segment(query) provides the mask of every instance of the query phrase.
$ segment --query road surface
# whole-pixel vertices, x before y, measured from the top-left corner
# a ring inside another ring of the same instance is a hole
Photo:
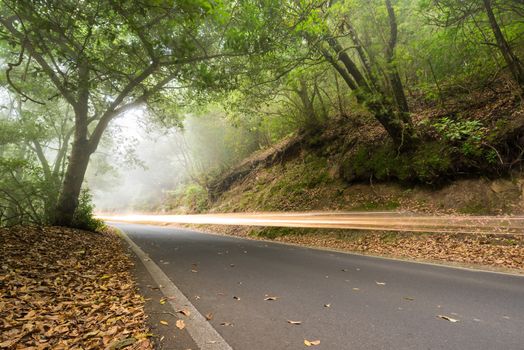
[[[320,340],[321,344],[311,349],[345,350],[351,349],[524,349],[524,277],[512,275],[469,270],[371,257],[214,235],[179,229],[121,223],[115,225],[125,232],[156,263],[203,315],[213,313],[211,324],[235,350],[305,349],[304,340]],[[301,321],[301,325],[291,325],[288,320]],[[277,297],[276,300],[263,300],[268,297]]]

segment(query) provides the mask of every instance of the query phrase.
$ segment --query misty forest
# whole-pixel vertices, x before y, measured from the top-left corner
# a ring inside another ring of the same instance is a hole
[[[98,211],[205,211],[216,196],[213,187],[228,170],[255,152],[299,136],[313,149],[316,143],[332,143],[330,161],[345,183],[372,179],[436,185],[457,177],[485,174],[500,176],[520,168],[523,150],[524,122],[521,105],[524,82],[523,52],[524,48],[524,2],[517,0],[237,1],[84,1],[3,1],[1,17],[2,93],[0,140],[0,219],[3,226],[23,223],[80,226],[90,225],[94,197]],[[318,136],[329,129],[332,140]]]
[[[0,0],[0,349],[230,349],[271,350],[313,347],[334,350],[359,349],[521,349],[524,342],[524,162],[524,0]]]

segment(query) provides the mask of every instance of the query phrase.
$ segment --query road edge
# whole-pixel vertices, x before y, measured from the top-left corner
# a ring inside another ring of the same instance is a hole
[[[155,282],[161,287],[160,289],[173,309],[174,314],[183,309],[190,311],[190,316],[185,319],[186,329],[200,350],[234,350],[211,324],[205,318],[169,278],[156,263],[154,263],[144,251],[135,243],[131,239],[123,230],[112,226],[128,244],[133,251],[140,260]]]

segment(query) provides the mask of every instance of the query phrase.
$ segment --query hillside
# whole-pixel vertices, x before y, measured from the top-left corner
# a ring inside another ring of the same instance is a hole
[[[522,150],[524,146],[524,108],[517,97],[507,90],[489,90],[461,96],[450,101],[446,110],[437,105],[417,111],[414,119],[421,130],[419,147],[411,151],[399,153],[386,138],[383,130],[373,118],[362,114],[343,117],[332,121],[323,129],[301,133],[283,140],[273,147],[254,154],[237,166],[211,181],[208,186],[210,199],[204,208],[216,212],[245,211],[312,210],[403,210],[433,213],[486,214],[522,214],[522,192],[524,177],[521,172]],[[200,210],[193,206],[192,211]]]
[[[524,212],[524,175],[521,166],[524,131],[524,109],[518,98],[508,91],[500,90],[464,95],[449,102],[447,112],[436,105],[420,109],[414,118],[423,131],[419,147],[407,153],[396,152],[380,127],[370,116],[359,114],[333,120],[323,130],[304,132],[287,138],[270,148],[257,152],[211,182],[208,187],[208,195],[203,191],[167,203],[166,210],[178,212],[231,212],[328,210],[351,211],[405,211],[431,214],[488,215],[518,215]],[[255,238],[273,239],[289,243],[429,261],[446,261],[468,266],[472,264],[500,268],[522,268],[521,250],[523,245],[521,237],[488,235],[395,233],[387,232],[359,232],[347,230],[234,227],[219,226],[200,226],[199,229]]]

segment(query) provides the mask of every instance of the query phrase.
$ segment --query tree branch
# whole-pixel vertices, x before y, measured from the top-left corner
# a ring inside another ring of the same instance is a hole
[[[15,37],[19,40],[21,45],[26,48],[38,63],[64,97],[72,106],[76,106],[77,102],[74,98],[72,92],[67,89],[62,83],[59,78],[53,70],[49,65],[41,53],[37,52],[34,45],[24,34],[19,31],[13,26],[13,22],[16,17],[4,18],[0,16],[0,23]]]

